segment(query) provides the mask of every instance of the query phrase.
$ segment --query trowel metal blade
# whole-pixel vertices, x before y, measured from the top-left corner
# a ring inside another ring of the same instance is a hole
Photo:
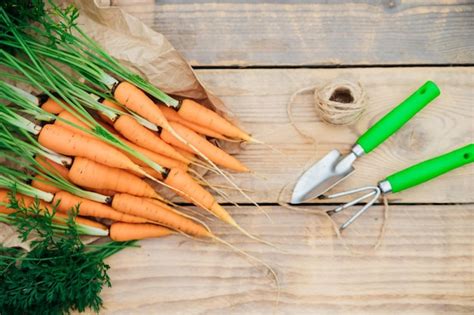
[[[332,150],[323,158],[308,169],[300,178],[295,186],[290,203],[298,204],[308,200],[316,198],[330,189],[351,174],[354,170],[351,163],[356,159],[348,156],[344,158],[341,158],[341,153],[337,150]]]

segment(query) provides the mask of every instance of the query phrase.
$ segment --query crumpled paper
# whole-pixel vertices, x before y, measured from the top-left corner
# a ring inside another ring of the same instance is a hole
[[[137,18],[125,12],[119,7],[98,6],[94,0],[80,0],[76,2],[80,10],[80,16],[77,24],[113,56],[140,74],[163,91],[179,98],[191,98],[210,108],[226,115],[231,115],[225,107],[222,101],[207,90],[199,80],[191,67],[164,36],[148,27]]]
[[[0,223],[0,244],[4,247],[9,248],[18,247],[16,248],[21,248],[27,251],[31,250],[30,249],[30,244],[31,240],[24,242],[22,242],[20,238],[18,233],[15,228],[9,225],[4,223]]]

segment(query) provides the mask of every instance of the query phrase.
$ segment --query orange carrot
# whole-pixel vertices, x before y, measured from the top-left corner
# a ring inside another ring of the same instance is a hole
[[[156,199],[146,198],[146,200],[157,205],[158,206],[162,208],[170,211],[174,211],[176,209],[174,209],[167,204],[161,201]]]
[[[20,205],[24,206],[25,207],[29,207],[34,204],[35,200],[35,198],[16,193],[16,198]],[[9,195],[9,191],[4,189],[0,189],[0,203],[8,204],[10,201]],[[51,211],[51,206],[47,203],[41,200],[38,200],[41,209],[45,209],[49,211]]]
[[[57,120],[56,120],[54,124],[60,126],[73,132],[78,133],[85,136],[95,138],[93,136],[65,122],[65,121],[71,122],[86,129],[90,129],[86,124],[82,122],[70,113],[64,111],[57,115],[66,121]],[[124,154],[134,163],[138,165],[150,175],[156,178],[161,179],[162,175],[156,171],[150,168],[147,163],[144,162],[125,151],[120,151]],[[130,145],[137,147],[136,145],[117,135],[116,134],[115,130],[113,130],[112,134],[114,134],[122,141],[131,147]],[[139,173],[133,172],[137,176],[143,177],[144,175],[143,173]],[[156,162],[161,166],[167,167],[166,165]],[[107,126],[104,128],[108,129],[111,128]]]
[[[60,176],[66,179],[67,179],[68,173],[69,172],[67,168],[62,165],[59,164],[45,158],[41,156],[37,156],[35,159],[38,163],[48,171],[52,173]]]
[[[41,108],[47,112],[53,114],[59,114],[60,112],[64,111],[64,108],[59,104],[51,98],[48,98],[42,105],[41,103]]]
[[[118,223],[113,223],[110,227],[110,237],[112,240],[121,242],[125,241],[146,239],[151,238],[158,238],[174,234],[172,230],[158,225],[152,224],[137,224],[117,222]]]
[[[75,219],[75,223],[86,225],[92,227],[98,228],[105,231],[107,227],[100,223],[77,216]],[[16,194],[16,198],[21,206],[28,207],[32,206],[36,200],[30,197],[19,194]],[[55,222],[64,224],[68,218],[66,214],[56,212],[53,221]],[[0,203],[9,204],[10,200],[7,190],[0,189]],[[39,205],[40,209],[45,210],[51,212],[52,208],[51,204],[46,203],[40,200],[39,201]],[[7,214],[15,212],[11,209],[8,209],[4,206],[0,206],[0,212]]]
[[[116,120],[114,124],[114,128],[122,134],[126,138],[130,141],[142,147],[157,153],[162,154],[185,163],[189,163],[189,161],[178,153],[175,149],[159,138],[159,136],[145,127],[139,124],[135,119],[131,117],[126,115],[122,115]]]
[[[126,214],[115,210],[109,206],[103,204],[78,197],[63,191],[59,191],[55,196],[53,202],[54,204],[58,204],[58,211],[66,213],[70,211],[75,207],[78,207],[78,211],[79,215],[84,216],[88,216],[98,218],[109,219],[115,221],[125,222],[132,223],[145,223],[149,221],[146,219]]]
[[[14,211],[14,210],[7,208],[4,206],[0,206],[0,213],[4,214],[8,214],[6,215],[13,213]]]
[[[187,127],[197,133],[214,138],[219,139],[225,140],[228,139],[221,134],[215,131],[205,127],[186,120],[182,117],[173,109],[163,104],[160,104],[159,107],[169,122],[175,122]]]
[[[144,197],[156,198],[161,199],[161,198],[150,185],[138,177],[126,171],[116,168],[109,167],[84,158],[76,157],[69,172],[69,179],[76,184],[91,189],[106,189]]]
[[[68,179],[69,170],[64,166],[49,160],[41,156],[37,156],[35,159],[38,163],[48,171],[56,175],[58,175],[65,179]],[[51,183],[44,177],[38,174],[34,178],[31,183],[31,186],[44,191],[49,192],[54,194],[61,190],[56,187]]]
[[[163,174],[155,170],[150,167],[146,166],[142,166],[143,171],[145,171],[147,175],[151,176],[155,179],[162,180],[163,178]],[[140,178],[148,178],[146,175],[132,172],[132,173]]]
[[[99,140],[84,136],[58,126],[48,124],[43,127],[38,138],[39,143],[49,149],[64,155],[88,158],[96,162],[112,167],[134,171],[139,173],[143,173],[139,166],[132,162],[128,157],[118,150],[111,146]]]
[[[90,188],[90,190],[103,195],[108,196],[114,196],[116,193],[116,191],[108,189],[98,189]]]
[[[174,122],[170,122],[170,124],[175,131],[188,142],[196,147],[199,151],[216,164],[239,172],[247,172],[250,170],[236,159],[194,132],[188,128]],[[163,130],[161,134],[162,139],[173,145],[185,149],[190,148],[184,144],[167,131]]]
[[[186,171],[188,170],[188,164],[168,157],[157,153],[147,149],[141,147],[123,138],[120,137],[118,138],[131,148],[147,157],[156,163],[163,167],[170,168],[180,168]],[[136,158],[129,156],[130,159],[135,163],[141,166],[147,166],[147,164]]]
[[[54,194],[60,191],[60,189],[55,186],[48,180],[44,177],[40,175],[37,175],[33,177],[35,178],[31,181],[31,186],[46,192],[52,193]]]
[[[164,182],[168,185],[180,191],[176,192],[181,195],[185,199],[192,202],[198,206],[204,208],[214,214],[215,216],[232,225],[237,226],[236,222],[234,220],[222,206],[220,206],[212,195],[193,180],[190,176],[180,169],[171,169]],[[180,192],[183,192],[187,195],[184,195]]]
[[[124,109],[119,105],[109,100],[105,99],[101,101],[102,104],[110,108],[113,108],[122,111],[124,111]],[[101,119],[108,124],[112,126],[113,126],[114,122],[106,115],[103,112],[99,111],[98,110],[98,114]]]
[[[106,231],[108,230],[106,226],[98,222],[81,217],[77,216],[74,221],[78,224],[80,224],[88,226],[93,227]],[[62,220],[60,221],[61,223],[66,222],[64,221],[68,219],[68,215],[66,215],[62,213],[55,213],[55,218],[61,218]]]
[[[47,180],[47,179],[40,175],[36,175],[32,181],[31,186],[40,190],[54,194],[59,193],[57,192],[62,191]],[[112,197],[116,192],[112,190],[104,189],[99,189],[89,188],[89,190],[100,194],[104,196],[110,196]]]
[[[144,149],[125,139],[117,135],[116,136],[115,129],[112,133],[127,145],[132,148],[148,157],[160,166],[169,168],[172,167],[179,167],[187,170],[186,166],[183,167],[184,163],[176,161],[170,158],[162,156],[151,151]],[[149,175],[157,179],[162,179],[162,174],[148,166],[148,164],[137,158],[127,152],[121,151],[124,154],[134,163],[139,166],[144,171]],[[90,128],[70,113],[63,111],[58,116],[65,120],[87,129],[91,129]],[[54,125],[58,125],[70,130],[70,131],[81,134],[85,136],[94,138],[95,137],[63,121],[56,120]],[[133,174],[143,178],[144,174],[141,172],[132,171]],[[111,127],[104,127],[108,129]]]
[[[196,159],[196,156],[194,150],[193,152],[189,152],[193,150],[190,148],[185,150],[175,146],[172,147],[183,156],[187,158],[188,160],[192,161]]]
[[[131,83],[125,81],[121,81],[116,87],[113,92],[116,100],[127,108],[153,123],[165,129],[170,129],[168,122],[161,111],[149,97],[142,91]]]
[[[240,139],[248,141],[253,139],[246,133],[235,126],[215,112],[192,100],[186,99],[182,101],[178,110],[178,114],[186,120],[215,131],[227,137],[235,139]]]
[[[105,123],[101,120],[97,120],[95,121],[99,124],[105,129],[112,134],[116,136],[119,136],[119,134],[113,127],[113,125],[109,125]]]
[[[132,111],[149,121],[174,135],[179,140],[187,145],[190,144],[178,134],[174,130],[164,116],[158,106],[142,91],[135,86],[127,82],[123,81],[113,91],[115,97],[117,101]],[[142,145],[140,145],[148,149],[153,150],[153,148]]]
[[[112,207],[117,210],[125,213],[145,218],[169,228],[179,231],[189,235],[200,237],[213,237],[213,235],[201,225],[174,212],[162,208],[157,205],[146,200],[146,199],[126,194],[115,194],[112,204]]]
[[[72,123],[80,127],[90,130],[90,127],[71,113],[65,110],[61,111],[57,116],[63,120],[59,119],[55,120],[54,125],[64,128],[87,137],[95,137],[90,134],[69,124],[68,122]]]

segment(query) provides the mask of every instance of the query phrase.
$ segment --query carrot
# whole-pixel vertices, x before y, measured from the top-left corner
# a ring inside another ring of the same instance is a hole
[[[158,206],[164,209],[171,211],[175,211],[175,209],[174,209],[167,204],[159,200],[155,199],[147,198],[146,200],[157,205]]]
[[[133,118],[127,115],[122,115],[114,122],[114,128],[127,139],[135,144],[152,151],[172,158],[188,164],[191,162],[177,152],[174,148],[159,138],[158,135],[141,125]]]
[[[59,104],[51,98],[48,98],[41,106],[42,109],[49,113],[54,114],[58,114],[63,111],[64,111],[64,108]]]
[[[153,177],[158,179],[162,179],[162,174],[148,166],[148,164],[144,162],[125,151],[120,151],[129,158],[132,162],[141,167],[142,170]],[[73,115],[68,112],[64,111],[57,116],[65,120],[87,129],[91,129],[87,125],[82,122]],[[151,155],[155,154],[154,158],[150,158],[161,166],[168,167],[176,166],[178,165],[180,166],[185,163],[180,164],[171,162],[174,160],[164,157],[162,160],[159,155],[153,152],[149,151]],[[65,122],[66,121],[56,120],[54,124],[60,126],[73,132],[78,133],[86,137],[92,137],[94,140],[94,137],[86,132],[75,127]],[[132,143],[124,139],[119,136],[116,136],[121,140],[128,145],[133,145],[135,149],[139,147]],[[132,171],[133,174],[143,178],[145,173],[141,172]],[[164,161],[164,164],[159,163]]]
[[[194,161],[196,158],[195,152],[189,152],[193,150],[191,149],[188,151],[187,149],[185,150],[175,146],[172,147],[183,156],[189,160],[192,161]]]
[[[122,213],[115,210],[109,206],[103,204],[78,197],[63,191],[59,191],[55,196],[53,202],[58,205],[58,211],[66,213],[75,207],[78,207],[78,211],[79,215],[84,216],[89,216],[97,218],[109,219],[115,221],[125,222],[132,223],[145,223],[149,221],[146,219]]]
[[[62,190],[52,184],[54,183],[50,183],[47,179],[40,175],[36,175],[31,183],[31,186],[38,189],[42,190],[42,191],[51,193],[55,195]],[[113,197],[113,196],[116,192],[112,190],[102,189],[96,189],[90,188],[89,190],[100,194],[104,196],[106,196]],[[95,202],[93,201],[91,200],[91,202]]]
[[[69,122],[86,129],[89,130],[90,128],[88,125],[79,119],[71,113],[65,110],[62,111],[56,116],[64,120],[57,119],[55,120],[54,125],[64,128],[87,137],[95,137],[90,134],[68,123]]]
[[[186,120],[215,131],[227,137],[235,139],[241,139],[246,141],[250,141],[253,139],[249,135],[235,126],[215,112],[192,100],[186,99],[181,102],[178,112],[180,116]]]
[[[90,190],[103,195],[107,196],[111,196],[113,197],[116,193],[116,191],[108,189],[98,189],[90,188]]]
[[[168,122],[165,117],[161,111],[149,97],[142,91],[138,88],[132,84],[126,81],[121,81],[116,87],[113,92],[115,99],[121,104],[127,108],[153,123],[165,129],[170,129]]]
[[[85,226],[93,227],[106,231],[109,229],[104,225],[98,222],[81,217],[77,216],[75,218],[75,222],[78,224],[87,225]],[[62,223],[66,220],[68,219],[68,215],[67,215],[60,213],[55,213],[55,218],[59,218],[63,220],[58,221]]]
[[[194,132],[188,128],[174,122],[170,122],[170,124],[175,131],[188,142],[194,146],[208,158],[216,164],[239,172],[247,172],[250,170],[236,159]],[[187,150],[189,147],[184,144],[173,136],[172,134],[165,130],[162,130],[161,136],[163,140],[173,145],[181,148]]]
[[[88,158],[96,162],[112,167],[134,171],[139,173],[143,173],[139,166],[132,162],[128,157],[118,150],[111,146],[99,140],[84,136],[58,126],[48,124],[43,127],[38,138],[39,143],[47,148],[59,153],[70,156],[81,157]]]
[[[31,186],[40,190],[54,194],[60,191],[60,189],[55,186],[49,181],[44,177],[40,175],[36,175],[32,181],[31,182]]]
[[[127,145],[136,150],[147,156],[155,162],[161,166],[169,168],[170,167],[176,167],[179,165],[181,168],[184,163],[172,163],[173,160],[169,158],[163,157],[151,151],[143,149],[127,140],[117,135],[116,136]],[[56,120],[54,124],[62,127],[76,133],[79,133],[85,136],[94,138],[95,137],[65,122],[66,121],[70,122],[71,122],[86,129],[90,129],[88,126],[73,115],[68,112],[64,111],[57,116],[59,117],[65,120],[65,121],[58,120]],[[124,154],[134,163],[138,165],[150,175],[156,178],[161,179],[163,175],[159,173],[151,168],[144,162],[130,154],[124,151],[120,151]],[[137,174],[139,173],[133,172],[138,176],[143,177],[143,173]],[[106,130],[111,127],[105,126]],[[112,134],[116,134],[114,129]],[[150,158],[151,155],[154,158]],[[159,162],[164,162],[163,164]]]
[[[113,125],[110,125],[104,122],[100,119],[96,119],[96,122],[102,126],[105,129],[112,134],[116,136],[119,136],[119,134],[113,127]]]
[[[170,125],[159,108],[145,93],[135,86],[128,82],[123,81],[116,86],[116,88],[112,91],[117,101],[129,109],[142,117],[172,134],[179,140],[185,144],[190,145],[186,140],[181,137]],[[140,145],[148,149],[153,150],[153,148],[144,145]]]
[[[158,104],[159,107],[168,121],[171,122],[175,122],[179,123],[184,126],[185,126],[199,134],[200,134],[214,138],[224,140],[228,139],[221,134],[204,126],[199,125],[185,119],[179,115],[176,111],[169,107],[163,104]]]
[[[7,208],[4,206],[0,206],[0,213],[4,214],[8,214],[6,215],[13,213],[14,211],[14,210]]]
[[[49,160],[41,156],[34,157],[38,164],[45,168],[45,170],[62,177],[65,179],[68,179],[68,174],[69,170],[64,166]],[[60,191],[60,189],[56,187],[51,183],[43,176],[38,174],[34,178],[31,183],[31,186],[44,191],[49,192],[54,194]]]
[[[237,224],[234,220],[222,206],[220,206],[212,195],[193,180],[190,176],[180,169],[171,169],[168,175],[164,181],[166,184],[178,190],[177,193],[181,195],[182,197],[207,210],[214,214],[215,216],[232,225],[237,227]],[[186,194],[185,196],[182,192]]]
[[[107,227],[95,221],[89,220],[85,218],[80,217],[76,217],[75,220],[76,223],[86,225],[92,227],[98,228],[105,231]],[[19,194],[16,194],[16,198],[20,204],[25,207],[30,207],[35,203],[35,199],[30,197]],[[10,201],[9,195],[7,190],[0,189],[0,203],[8,204]],[[54,222],[65,223],[68,218],[66,214],[56,212],[54,216]],[[40,200],[39,201],[39,205],[40,209],[45,210],[51,212],[52,208],[51,204],[46,203]],[[9,209],[4,206],[0,206],[0,212],[8,214],[15,212],[11,209]]]
[[[115,194],[112,204],[112,207],[117,210],[125,213],[145,218],[169,228],[178,231],[180,231],[186,234],[198,237],[213,237],[213,234],[201,225],[172,211],[162,208],[157,205],[146,200],[146,199],[126,194]]]
[[[109,100],[105,99],[101,101],[102,104],[110,108],[113,108],[122,111],[124,111],[124,109],[119,105]],[[108,124],[112,126],[113,126],[114,122],[106,115],[103,112],[99,111],[98,114],[101,119]]]
[[[127,152],[121,151],[124,154],[134,163],[139,166],[141,166],[141,169],[151,176],[158,179],[162,179],[163,175],[150,167],[146,163],[135,157]],[[69,124],[65,122],[60,120],[56,120],[54,124],[60,126],[73,132],[78,133],[86,137],[95,139],[94,136]],[[63,110],[58,116],[65,120],[87,129],[91,129],[87,125],[82,122],[73,115]],[[144,172],[130,171],[135,175],[141,178],[145,177]],[[123,142],[125,139],[118,136]],[[131,142],[126,141],[128,145]],[[157,163],[161,166],[165,166],[163,165]]]
[[[64,178],[67,179],[68,173],[69,172],[67,168],[62,165],[59,164],[45,158],[41,156],[39,156],[35,157],[35,159],[38,163],[48,171],[54,174],[59,175]]]
[[[186,171],[188,170],[188,164],[160,154],[144,148],[133,143],[123,138],[120,137],[118,138],[131,148],[147,157],[151,160],[163,167],[170,168],[174,168],[174,167],[182,169]],[[129,155],[129,158],[135,163],[141,166],[147,166],[147,164],[138,159],[134,158],[135,157]]]
[[[144,170],[147,175],[143,174],[135,173],[132,174],[136,175],[141,178],[149,178],[149,176],[153,177],[155,179],[162,180],[163,178],[163,173],[157,171],[150,167],[146,166],[144,166],[140,167]],[[155,181],[156,183],[156,180]]]
[[[112,190],[118,192],[127,193],[138,196],[162,199],[148,183],[139,178],[139,177],[121,169],[109,167],[84,158],[76,157],[69,172],[69,179],[76,184],[91,189],[103,189]]]
[[[28,207],[30,207],[35,202],[35,198],[34,198],[20,194],[17,193],[16,196],[17,201],[23,206]],[[0,203],[8,204],[10,201],[9,195],[9,191],[4,189],[0,189]],[[41,200],[38,200],[40,205],[41,209],[46,209],[51,212],[51,208],[49,204]]]
[[[180,141],[174,136],[170,133],[166,131],[161,131],[160,136],[164,141],[171,145],[175,148],[177,148],[187,153],[188,154],[193,154],[194,150],[190,147]]]
[[[113,223],[110,227],[110,238],[115,241],[124,242],[122,241],[138,240],[150,238],[158,238],[174,234],[172,230],[158,225],[152,224],[137,224],[117,222],[118,223]]]

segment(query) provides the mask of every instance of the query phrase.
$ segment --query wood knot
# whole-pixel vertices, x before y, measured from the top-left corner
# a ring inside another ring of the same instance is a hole
[[[388,9],[393,9],[399,5],[399,4],[398,0],[384,0],[383,2],[383,6]]]
[[[420,126],[419,122],[416,122],[410,121],[393,136],[393,140],[397,145],[399,149],[399,154],[402,156],[414,156],[412,152],[419,152],[419,153],[428,151],[432,148],[431,144],[433,140],[429,132],[422,126]]]

